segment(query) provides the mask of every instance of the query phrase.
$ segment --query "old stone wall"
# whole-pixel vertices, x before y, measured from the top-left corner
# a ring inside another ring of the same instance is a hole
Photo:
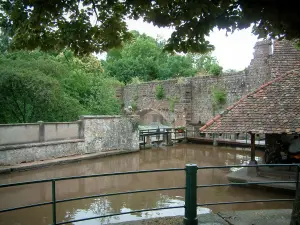
[[[48,141],[44,140],[43,142],[36,141],[36,142],[21,144],[17,142],[4,145],[0,145],[0,165],[12,165],[21,163],[52,159],[69,156],[93,153],[99,153],[103,151],[116,150],[139,150],[139,138],[137,126],[137,117],[105,116],[82,116],[80,122],[83,125],[79,131],[79,137],[76,139],[64,140]],[[61,123],[62,127],[67,126],[66,123]],[[71,131],[71,136],[75,135]],[[52,127],[50,129],[52,132]]]
[[[295,48],[291,42],[283,40],[284,41],[276,41],[278,40],[274,41],[274,47],[273,54],[270,60],[270,63],[271,77],[274,78],[291,70],[296,69],[300,67],[300,51]]]
[[[136,124],[138,118],[131,117],[113,116],[82,116],[81,118],[84,122],[84,129],[85,153],[93,153],[101,151],[114,150],[135,150],[139,149],[139,141],[138,128]]]
[[[120,92],[118,96],[122,95],[124,106],[135,105],[137,109],[136,113],[142,117],[148,112],[153,111],[162,115],[169,125],[176,126],[180,126],[188,124],[193,124],[204,123],[213,117],[214,113],[219,113],[228,106],[231,105],[243,96],[254,90],[279,74],[283,74],[289,70],[295,69],[300,67],[300,51],[295,49],[291,43],[287,41],[276,41],[273,46],[271,41],[261,41],[256,43],[254,50],[254,57],[249,65],[245,70],[234,73],[226,73],[219,77],[213,76],[198,76],[190,78],[182,78],[163,81],[157,81],[125,86]],[[212,97],[212,91],[214,87],[225,91],[227,95],[227,99],[226,104],[221,107],[218,111],[213,112]],[[157,100],[155,96],[155,89],[158,84],[162,86],[165,92],[165,98],[161,100]],[[171,102],[176,98],[174,109],[171,106]]]

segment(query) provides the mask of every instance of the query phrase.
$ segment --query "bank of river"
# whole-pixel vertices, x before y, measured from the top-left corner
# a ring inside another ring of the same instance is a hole
[[[88,160],[33,170],[0,175],[0,184],[34,180],[52,178],[124,171],[141,170],[165,168],[182,168],[188,163],[195,163],[199,166],[246,164],[250,159],[250,150],[221,147],[216,147],[208,145],[182,144],[177,146],[145,150],[129,154],[112,156]],[[88,217],[149,208],[173,206],[179,206],[184,204],[184,190],[173,190],[172,191],[154,192],[115,196],[60,203],[57,207],[57,221],[63,221]],[[57,199],[63,199],[91,195],[140,189],[147,189],[180,186],[185,186],[185,172],[178,171],[176,172],[148,173],[96,178],[89,178],[77,180],[61,181],[57,183]],[[291,198],[291,195],[262,189],[253,189],[238,187],[215,187],[198,189],[198,203],[250,200],[252,199]],[[45,183],[0,189],[0,208],[5,208],[51,201],[51,183]],[[44,224],[51,224],[51,206],[44,206],[9,212],[0,214],[0,225],[15,224],[23,225]],[[139,213],[75,223],[80,224],[95,225],[160,217],[183,215],[183,208]],[[280,209],[291,208],[292,203],[279,202],[281,203],[257,203],[234,205],[223,205],[197,208],[199,214],[212,212],[260,209]],[[216,169],[212,170],[198,170],[198,185],[221,183],[227,183],[226,174],[231,171],[227,169]],[[257,152],[257,161],[262,156],[262,152]]]

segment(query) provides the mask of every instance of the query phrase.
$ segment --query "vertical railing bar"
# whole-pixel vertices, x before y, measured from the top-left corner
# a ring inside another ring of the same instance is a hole
[[[298,189],[299,181],[299,165],[297,165],[297,170],[296,175],[297,173],[296,182],[296,191]]]
[[[56,225],[56,187],[55,180],[52,180],[52,217],[53,225]]]
[[[185,201],[184,225],[196,225],[198,224],[197,211],[197,172],[198,168],[196,164],[187,164],[186,167],[186,180]]]

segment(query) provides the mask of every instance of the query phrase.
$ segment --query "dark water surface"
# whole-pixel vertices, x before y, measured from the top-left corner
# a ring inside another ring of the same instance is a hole
[[[215,147],[208,145],[183,144],[176,146],[142,151],[130,154],[113,156],[34,170],[14,173],[0,176],[0,184],[52,178],[126,171],[165,168],[182,168],[188,163],[195,163],[199,166],[246,164],[250,159],[250,150],[221,147]],[[90,199],[61,203],[57,205],[57,222],[94,216],[142,209],[184,205],[184,190],[174,190],[172,191],[154,192],[124,195]],[[173,172],[148,173],[95,178],[90,178],[57,182],[57,199],[63,199],[83,196],[142,189],[147,189],[180,186],[185,186],[185,176],[183,171]],[[291,198],[291,195],[262,189],[255,189],[235,187],[198,188],[198,203],[278,198]],[[42,202],[51,201],[51,183],[43,183],[0,189],[0,209]],[[0,225],[36,225],[52,223],[51,205],[3,213],[0,214]],[[139,213],[80,222],[75,224],[97,225],[146,218],[177,215],[183,215],[183,209],[165,210]],[[238,210],[265,209],[291,208],[292,203],[259,203],[228,205],[222,205],[198,209],[198,213]],[[198,170],[198,184],[227,183],[226,174],[231,171],[227,169],[216,169],[212,170]],[[262,156],[262,152],[257,152],[257,161]]]

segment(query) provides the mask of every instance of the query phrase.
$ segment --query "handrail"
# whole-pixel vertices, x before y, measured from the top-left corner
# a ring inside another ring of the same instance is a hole
[[[214,166],[209,166],[199,167],[194,164],[187,164],[185,168],[174,168],[150,170],[145,170],[133,171],[110,173],[76,176],[47,179],[14,183],[0,185],[0,188],[5,188],[24,185],[40,183],[51,182],[52,186],[52,199],[51,201],[5,209],[0,210],[0,213],[46,205],[52,205],[52,225],[56,225],[67,224],[94,219],[127,214],[150,211],[179,208],[185,208],[185,214],[184,221],[186,225],[194,225],[198,224],[197,213],[197,207],[202,206],[224,205],[233,204],[253,203],[262,202],[273,202],[292,201],[295,199],[260,199],[244,201],[218,202],[203,203],[201,204],[197,203],[197,189],[217,187],[235,186],[281,184],[285,183],[290,184],[295,184],[298,189],[300,165],[298,164],[270,164],[248,165],[236,165]],[[85,199],[130,194],[160,191],[165,191],[167,190],[185,190],[185,205],[181,206],[176,206],[166,207],[135,210],[127,212],[117,213],[86,218],[66,221],[57,222],[56,217],[56,205],[60,203],[81,200]],[[186,185],[187,186],[138,190],[92,195],[80,197],[56,200],[56,182],[67,180],[102,177],[120,175],[134,174],[158,172],[168,172],[170,171],[185,171],[186,177]],[[295,181],[273,181],[251,182],[239,182],[231,183],[213,184],[197,185],[197,170],[219,169],[261,167],[270,167],[268,166],[279,167],[297,167],[297,176]]]
[[[72,201],[86,199],[92,198],[103,197],[119,195],[128,194],[138,193],[151,192],[158,191],[173,190],[177,190],[184,189],[187,187],[172,187],[168,188],[161,188],[151,189],[137,190],[133,191],[121,192],[112,193],[96,195],[86,196],[75,198],[66,199],[60,200],[55,201],[58,203]]]
[[[159,172],[178,171],[183,171],[186,169],[182,168],[169,168],[167,169],[146,170],[132,171],[122,172],[108,173],[100,174],[84,175],[80,176],[62,177],[58,178],[46,179],[31,181],[22,182],[5,184],[1,184],[0,187],[0,188],[16,186],[24,185],[29,184],[43,183],[48,182],[52,182],[53,180],[57,181],[68,180],[78,179],[87,178],[102,177],[107,176],[124,175],[131,174]]]

